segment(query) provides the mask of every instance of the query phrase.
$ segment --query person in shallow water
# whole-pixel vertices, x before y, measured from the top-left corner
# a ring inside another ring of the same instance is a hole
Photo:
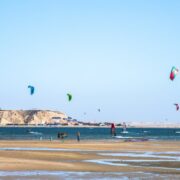
[[[59,139],[64,140],[64,138],[68,136],[68,134],[63,132],[58,132],[57,136],[58,138]]]
[[[77,135],[77,140],[79,143],[80,139],[80,132],[78,130]]]
[[[111,125],[111,134],[112,136],[116,136],[115,128],[115,124],[113,122]]]
[[[57,137],[59,140],[60,138],[60,132],[58,132]]]

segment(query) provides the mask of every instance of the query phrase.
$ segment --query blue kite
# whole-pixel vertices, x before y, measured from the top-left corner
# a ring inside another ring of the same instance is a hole
[[[30,95],[33,95],[35,91],[35,88],[33,86],[29,85],[28,87],[30,90]]]

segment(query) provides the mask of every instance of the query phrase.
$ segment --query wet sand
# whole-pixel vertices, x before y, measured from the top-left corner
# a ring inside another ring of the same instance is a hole
[[[177,179],[180,178],[180,141],[158,141],[136,142],[124,142],[119,140],[115,141],[82,141],[79,143],[69,140],[64,142],[58,141],[0,141],[0,178],[4,171],[7,175],[3,177],[5,178],[11,179],[7,172],[14,172],[18,171],[23,172],[33,172],[37,171],[48,172],[46,171],[55,172],[87,172],[102,173],[125,173],[121,175],[132,173],[132,177],[142,175],[146,177],[146,173],[151,173],[155,175],[159,175],[158,178],[165,175],[171,178]]]

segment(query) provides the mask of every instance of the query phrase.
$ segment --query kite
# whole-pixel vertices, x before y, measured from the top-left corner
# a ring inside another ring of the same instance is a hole
[[[177,112],[179,109],[179,104],[174,104],[176,107]]]
[[[70,102],[72,99],[72,95],[68,93],[67,92],[68,101]]]
[[[29,85],[28,87],[30,90],[30,95],[33,95],[35,90],[35,88],[33,86]]]
[[[173,81],[178,73],[180,71],[175,67],[173,66],[170,73],[170,79]]]
[[[102,110],[98,109],[98,113],[99,112]]]

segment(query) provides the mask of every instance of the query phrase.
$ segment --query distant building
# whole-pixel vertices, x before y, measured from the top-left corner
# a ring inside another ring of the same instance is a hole
[[[60,117],[52,117],[53,120],[59,119],[58,120],[62,118]]]

